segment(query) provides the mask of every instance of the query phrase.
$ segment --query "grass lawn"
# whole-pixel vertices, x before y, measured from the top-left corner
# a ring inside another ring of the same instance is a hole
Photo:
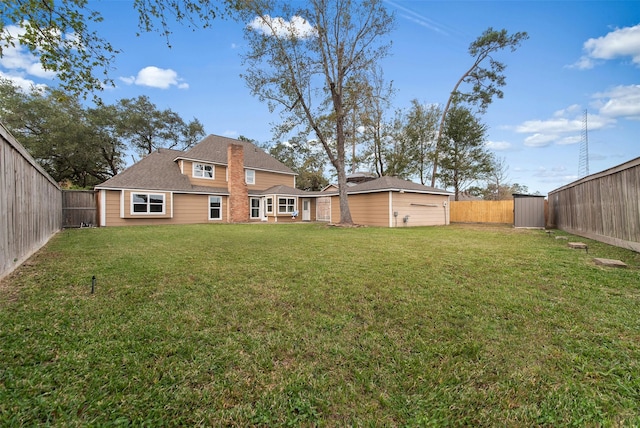
[[[579,238],[571,239],[589,243],[589,251],[568,249],[567,241],[553,239],[541,231],[495,227],[461,226],[396,229],[372,228],[333,228],[321,225],[209,225],[65,230],[0,285],[0,426],[85,425],[366,426],[640,426],[640,254]],[[592,257],[617,258],[630,265],[626,270],[595,266]],[[91,277],[96,276],[95,293],[91,294]]]

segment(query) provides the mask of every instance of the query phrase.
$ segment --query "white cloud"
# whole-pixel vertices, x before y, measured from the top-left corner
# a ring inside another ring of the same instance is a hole
[[[584,55],[573,65],[574,68],[585,69],[589,69],[594,67],[598,60],[611,60],[617,58],[631,57],[633,63],[640,66],[640,24],[631,27],[627,27],[615,30],[602,37],[596,38],[592,38],[586,41],[583,46]]]
[[[556,143],[559,145],[569,145],[581,143],[582,139],[581,133],[580,135],[575,134],[577,135],[568,136],[563,138],[558,139]]]
[[[559,137],[553,134],[545,134],[537,133],[533,135],[525,138],[524,145],[531,147],[545,147],[549,145]]]
[[[586,126],[590,131],[607,128],[615,124],[616,120],[603,114],[588,114],[586,124],[585,121],[584,110],[578,105],[573,105],[564,109],[554,112],[552,118],[545,120],[534,120],[526,121],[516,127],[515,131],[519,133],[532,134],[524,139],[524,145],[531,147],[545,147],[552,144],[565,145],[576,144],[580,142],[582,138],[582,133]]]
[[[44,70],[39,59],[18,43],[16,45],[3,48],[2,56],[0,59],[0,67],[8,70],[9,74],[15,77],[18,75],[27,75],[45,79],[53,79],[55,76],[55,72]],[[4,28],[4,33],[6,33],[15,40],[19,36],[24,34],[25,29],[11,25]]]
[[[273,35],[279,38],[309,38],[315,36],[316,32],[315,28],[307,21],[304,18],[297,16],[292,17],[290,21],[280,17],[273,18],[268,15],[263,16],[257,16],[249,23],[248,27],[256,31],[258,31],[266,35]]]
[[[618,86],[606,92],[594,94],[593,97],[598,101],[594,104],[598,106],[600,114],[609,118],[624,117],[629,119],[640,120],[640,85],[631,85],[627,86]]]
[[[492,150],[497,151],[501,151],[508,150],[512,147],[511,143],[502,141],[488,141],[485,143],[485,147]]]
[[[27,92],[33,89],[42,90],[48,86],[43,84],[38,84],[31,80],[19,75],[14,75],[5,73],[0,70],[0,78],[8,80],[12,82],[16,86],[20,88],[23,92]]]
[[[163,89],[167,89],[172,86],[176,86],[180,89],[188,89],[189,85],[182,80],[174,70],[168,69],[163,69],[153,66],[149,66],[140,70],[136,76],[120,77],[120,80],[127,84],[133,84]]]
[[[559,117],[555,117],[547,120],[535,120],[527,121],[516,127],[516,132],[521,133],[560,133],[581,131],[583,127],[583,121],[580,119],[568,119],[563,117]]]
[[[552,183],[566,183],[574,181],[579,178],[577,175],[569,174],[567,168],[564,166],[556,166],[551,168],[539,167],[533,174],[533,176],[539,178],[541,182]]]

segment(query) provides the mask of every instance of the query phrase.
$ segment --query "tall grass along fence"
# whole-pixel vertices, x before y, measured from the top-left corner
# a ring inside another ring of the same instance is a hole
[[[514,224],[514,201],[510,200],[492,201],[479,200],[475,201],[450,201],[450,223],[495,223]]]
[[[43,170],[1,123],[0,125],[0,278],[4,277],[45,244],[53,234],[60,230],[62,222],[62,205],[61,190],[57,183]]]
[[[609,169],[589,176],[549,192],[549,225],[572,234],[581,236],[640,252],[640,157]]]

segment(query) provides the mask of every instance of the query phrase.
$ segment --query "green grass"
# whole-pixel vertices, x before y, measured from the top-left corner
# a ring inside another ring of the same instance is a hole
[[[398,229],[366,228],[333,228],[320,225],[201,225],[189,226],[117,228],[65,230],[10,277],[0,283],[0,425],[224,426],[636,426],[640,424],[640,254],[575,237],[589,244],[589,251],[568,249],[567,242],[551,238],[541,231],[494,227],[460,226]],[[618,258],[630,266],[626,270],[594,266],[592,257]],[[91,294],[91,277],[96,276],[95,294]]]

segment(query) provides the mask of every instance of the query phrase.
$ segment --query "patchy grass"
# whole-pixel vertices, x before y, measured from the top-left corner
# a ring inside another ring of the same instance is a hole
[[[200,225],[66,230],[0,285],[0,425],[95,425],[432,426],[567,426],[638,426],[640,418],[640,254],[586,240],[590,251],[567,249],[567,242],[549,238],[544,232],[503,227],[460,226],[400,229],[362,228],[332,228],[319,225]],[[619,258],[629,265],[628,270],[594,266],[592,257]],[[96,294],[90,294],[92,276],[96,277]]]

